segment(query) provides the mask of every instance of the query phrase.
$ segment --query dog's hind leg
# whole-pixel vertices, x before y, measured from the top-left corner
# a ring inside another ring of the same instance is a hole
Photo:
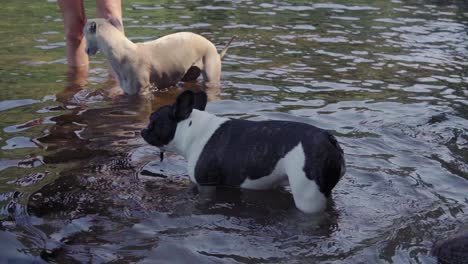
[[[306,213],[314,213],[322,211],[325,207],[326,203],[326,199],[325,195],[321,193],[319,187],[314,180],[307,178],[304,171],[305,159],[305,154],[301,143],[300,143],[290,151],[285,157],[284,164],[284,168],[287,175],[295,203],[297,208]]]
[[[203,65],[204,63],[203,72],[203,76],[207,86],[215,85],[219,85],[220,81],[221,73],[221,61],[220,57],[216,51],[215,49],[214,52],[211,52],[206,55],[203,59]]]

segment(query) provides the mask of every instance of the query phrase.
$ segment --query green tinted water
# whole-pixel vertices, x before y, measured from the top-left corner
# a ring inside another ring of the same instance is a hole
[[[163,104],[171,103],[182,89],[199,89],[202,84],[185,84],[166,92],[156,92],[154,100],[102,96],[100,91],[115,87],[102,55],[93,58],[89,73],[67,75],[61,15],[55,2],[7,1],[0,10],[0,152],[0,245],[3,255],[0,259],[42,261],[41,256],[51,262],[161,262],[296,263],[326,261],[340,263],[414,262],[435,263],[429,252],[434,241],[458,230],[467,222],[468,159],[467,142],[467,30],[468,7],[463,1],[292,1],[288,2],[228,1],[125,1],[123,8],[126,34],[134,41],[145,41],[178,31],[192,31],[203,35],[221,47],[233,35],[238,35],[223,63],[222,92],[208,105],[208,111],[225,116],[257,120],[280,119],[307,122],[334,132],[345,151],[348,165],[347,175],[336,187],[331,204],[322,217],[305,216],[295,210],[288,191],[254,192],[220,191],[213,197],[205,197],[192,189],[186,176],[185,163],[179,156],[169,153],[164,163],[159,163],[159,151],[147,145],[138,135],[150,112]],[[95,15],[94,1],[85,1],[89,18]]]

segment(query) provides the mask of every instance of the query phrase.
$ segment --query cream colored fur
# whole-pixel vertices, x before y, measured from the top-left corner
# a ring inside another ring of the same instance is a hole
[[[87,42],[87,49],[92,55],[100,50],[109,62],[116,74],[121,87],[127,94],[142,94],[147,92],[149,87],[154,86],[159,89],[170,87],[179,82],[191,66],[197,66],[202,72],[207,87],[219,87],[221,71],[221,57],[213,43],[201,36],[190,32],[183,32],[171,34],[152,41],[141,43],[133,43],[116,27],[107,20],[103,19],[89,19],[84,29]],[[91,23],[96,23],[96,32],[94,33],[89,30]],[[222,53],[224,55],[226,48]]]

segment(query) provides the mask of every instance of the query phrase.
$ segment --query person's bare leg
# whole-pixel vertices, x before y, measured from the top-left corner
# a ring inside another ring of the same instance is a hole
[[[84,36],[83,32],[83,28],[86,22],[86,19],[83,1],[79,0],[57,0],[62,14],[65,32],[66,42],[66,50],[68,65],[71,67],[88,66],[88,57],[85,51],[86,42]]]
[[[97,14],[98,18],[113,19],[118,19],[122,27],[120,30],[123,32],[122,12],[122,9],[121,0],[96,0],[96,2]]]
[[[67,78],[67,84],[64,89],[56,94],[56,101],[62,103],[66,105],[70,104],[75,94],[83,88],[87,84],[88,70],[88,66],[83,66],[81,67],[68,67]]]
[[[121,28],[119,28],[123,33],[124,31],[122,17],[122,9],[121,0],[96,0],[97,17],[99,18],[110,19],[116,19],[120,22]],[[114,79],[114,81],[118,79],[116,75],[113,71],[114,70],[110,70],[109,73],[109,77]],[[109,68],[111,68],[110,66],[109,64]]]

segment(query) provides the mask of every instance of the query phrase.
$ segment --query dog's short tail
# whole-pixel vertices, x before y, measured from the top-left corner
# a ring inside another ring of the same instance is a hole
[[[235,35],[231,37],[231,38],[220,53],[220,59],[222,60],[226,53],[229,48],[229,47],[232,42],[237,36]]]

